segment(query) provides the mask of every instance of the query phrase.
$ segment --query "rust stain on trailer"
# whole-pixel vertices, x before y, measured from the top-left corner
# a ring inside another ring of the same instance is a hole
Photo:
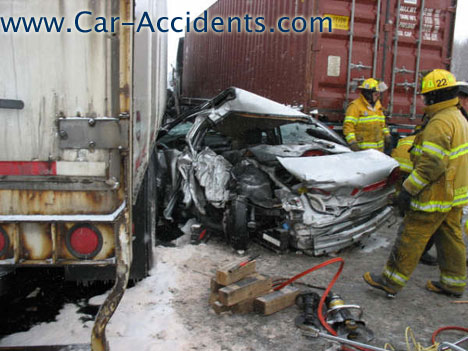
[[[19,225],[20,245],[21,249],[20,256],[20,260],[44,260],[52,258],[52,240],[50,228],[50,224],[44,223],[22,223]]]
[[[119,40],[120,42],[119,55],[120,59],[119,62],[121,75],[120,73],[120,112],[130,112],[130,94],[131,96],[130,83],[132,80],[132,62],[131,58],[132,54],[132,30],[126,26],[127,27],[120,26]],[[133,20],[132,5],[132,1],[126,0],[120,0],[120,16],[122,22],[130,22]]]
[[[119,191],[70,191],[28,190],[0,190],[0,214],[5,215],[65,215],[88,214],[108,214],[116,210],[123,200],[123,190],[119,188]]]

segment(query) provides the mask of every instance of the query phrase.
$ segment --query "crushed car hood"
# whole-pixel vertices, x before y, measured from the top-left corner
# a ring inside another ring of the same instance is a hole
[[[309,186],[317,187],[325,190],[335,188],[338,186],[361,187],[380,181],[389,175],[394,168],[398,167],[398,163],[392,158],[376,150],[367,150],[358,152],[349,152],[341,154],[316,157],[276,157],[283,167],[301,181],[305,183]]]
[[[233,112],[246,113],[258,115],[263,115],[271,117],[276,116],[276,117],[295,118],[306,120],[309,120],[309,116],[299,111],[293,109],[284,105],[247,91],[237,88],[230,88],[235,95],[235,99],[229,100],[215,109],[214,113],[210,115],[210,119],[214,121],[228,114]]]

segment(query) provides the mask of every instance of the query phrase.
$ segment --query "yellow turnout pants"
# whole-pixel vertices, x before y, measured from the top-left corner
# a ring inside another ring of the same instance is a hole
[[[446,290],[457,293],[463,292],[466,285],[466,250],[461,227],[462,207],[454,207],[448,213],[436,212],[408,211],[405,217],[386,265],[382,274],[386,282],[397,291],[403,289],[417,265],[429,239],[434,235],[435,244],[437,249],[437,257],[440,270],[440,283]]]

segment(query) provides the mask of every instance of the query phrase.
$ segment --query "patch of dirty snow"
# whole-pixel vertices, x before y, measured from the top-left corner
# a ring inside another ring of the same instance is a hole
[[[389,247],[391,243],[387,238],[379,236],[372,236],[362,243],[363,247],[362,252],[366,253],[370,253],[380,248],[384,248]]]

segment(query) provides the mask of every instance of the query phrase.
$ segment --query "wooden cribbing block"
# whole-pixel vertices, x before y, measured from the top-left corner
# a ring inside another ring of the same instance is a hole
[[[300,289],[291,286],[287,286],[282,289],[278,291],[275,291],[266,295],[262,296],[256,298],[254,304],[254,308],[256,312],[266,315],[269,315],[288,307],[294,304],[296,297],[300,294]]]
[[[210,289],[211,291],[209,300],[209,304],[212,305],[213,305],[214,302],[218,300],[218,292],[220,288],[224,287],[224,286],[217,283],[215,278],[212,278],[210,282]]]
[[[231,311],[235,314],[246,314],[250,313],[254,311],[254,302],[255,298],[251,298],[240,302],[235,305],[230,307]]]
[[[219,289],[225,286],[225,285],[218,284],[215,278],[212,278],[210,282],[210,286],[211,292],[213,292],[217,293]]]
[[[221,285],[226,286],[241,280],[246,277],[256,272],[256,261],[254,260],[249,262],[243,266],[239,267],[238,264],[240,263],[230,264],[222,268],[216,272],[216,282]]]
[[[230,311],[231,308],[222,304],[220,301],[214,301],[211,305],[216,314],[219,314]]]
[[[269,291],[272,287],[272,282],[271,278],[261,275],[257,274],[245,278],[242,280],[235,283],[222,288],[218,290],[219,301],[223,304],[227,306],[232,306],[242,301],[260,296],[265,293]]]

